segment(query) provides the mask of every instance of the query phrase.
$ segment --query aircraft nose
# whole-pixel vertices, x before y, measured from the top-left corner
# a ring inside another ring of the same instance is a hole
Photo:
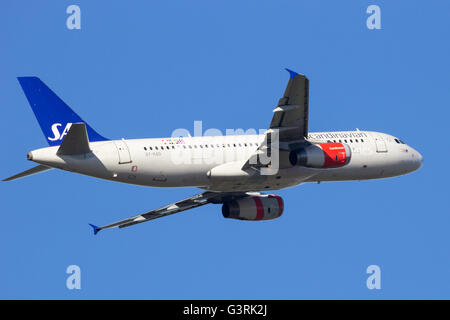
[[[33,156],[32,152],[28,152],[27,157],[28,160],[33,160]]]
[[[410,148],[412,152],[411,153],[412,160],[414,168],[414,170],[416,170],[420,168],[423,164],[424,160],[422,155],[419,152],[412,148]]]
[[[417,158],[419,162],[419,168],[423,165],[424,161],[424,159],[422,155],[417,151],[416,150],[417,156]]]

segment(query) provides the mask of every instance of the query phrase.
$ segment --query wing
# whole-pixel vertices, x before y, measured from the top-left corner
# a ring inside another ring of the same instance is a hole
[[[226,201],[247,196],[247,193],[227,193],[211,192],[207,191],[193,196],[183,200],[179,201],[173,203],[130,218],[107,225],[99,227],[92,224],[89,225],[94,229],[94,234],[96,234],[101,230],[117,227],[122,228],[159,218],[190,209],[208,204],[209,203],[222,203]]]
[[[290,78],[283,96],[279,101],[276,108],[273,110],[274,114],[268,130],[266,132],[265,138],[263,142],[255,152],[244,165],[242,169],[253,168],[257,169],[264,166],[259,159],[264,155],[270,156],[271,149],[277,149],[281,151],[289,151],[307,142],[308,128],[309,98],[309,81],[307,77],[286,68],[290,75]]]
[[[278,129],[280,142],[288,142],[302,140],[307,138],[308,132],[309,93],[309,80],[304,75],[298,74],[288,69],[286,69],[290,74],[290,78],[283,96],[279,101],[277,106],[274,110],[274,115],[270,124],[269,129]]]

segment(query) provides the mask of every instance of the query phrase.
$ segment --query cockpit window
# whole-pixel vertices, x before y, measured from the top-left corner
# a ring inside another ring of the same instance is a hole
[[[403,141],[396,138],[394,139],[395,141],[396,142],[400,144],[405,144]]]

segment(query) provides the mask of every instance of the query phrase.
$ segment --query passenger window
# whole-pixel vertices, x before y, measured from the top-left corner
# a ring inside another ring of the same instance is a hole
[[[344,139],[344,142],[347,143],[347,141],[348,140]]]
[[[176,149],[175,148],[172,144],[172,149]]]
[[[152,150],[152,147],[149,147],[149,150]]]
[[[353,140],[352,139],[348,140],[351,142],[349,143],[353,143]]]
[[[358,139],[355,139],[355,142],[358,143]]]
[[[146,146],[145,148],[144,146],[144,150],[147,150]]]
[[[361,142],[364,142],[363,138],[362,140],[361,138]]]
[[[341,139],[339,139],[339,143],[342,143]]]
[[[166,146],[166,149],[170,149],[169,146]]]
[[[155,146],[155,150],[158,150],[158,148],[159,147]]]

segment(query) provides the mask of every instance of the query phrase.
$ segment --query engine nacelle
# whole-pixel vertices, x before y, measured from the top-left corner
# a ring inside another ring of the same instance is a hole
[[[349,163],[351,156],[351,149],[347,144],[337,143],[323,143],[319,144],[313,144],[301,149],[292,151],[289,156],[289,160],[292,166],[302,166],[316,168],[335,168],[344,166]]]
[[[282,198],[277,195],[262,195],[258,196],[252,196],[241,199],[228,202],[223,204],[222,209],[222,213],[225,218],[256,221],[257,220],[268,220],[280,217],[283,213],[284,205]]]

